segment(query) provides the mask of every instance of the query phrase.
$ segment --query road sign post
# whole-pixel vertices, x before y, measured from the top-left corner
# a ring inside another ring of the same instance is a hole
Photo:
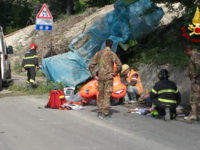
[[[52,31],[50,30],[52,30],[53,22],[53,18],[46,4],[43,4],[43,5],[36,17],[36,30]]]
[[[43,4],[42,8],[41,8],[36,17],[36,30],[45,31],[52,31],[53,22],[53,18],[46,4]],[[43,33],[43,39],[42,43],[43,47],[42,52],[42,59],[44,56],[44,40],[45,42],[44,31]]]

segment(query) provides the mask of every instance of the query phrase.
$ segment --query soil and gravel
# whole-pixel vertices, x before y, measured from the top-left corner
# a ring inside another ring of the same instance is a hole
[[[39,31],[35,30],[35,25],[31,25],[27,27],[15,32],[8,35],[6,35],[6,41],[7,45],[12,45],[14,49],[14,53],[12,57],[12,65],[16,63],[17,61],[19,62],[23,56],[25,51],[28,47],[31,42],[33,42],[37,43],[38,47],[38,52],[40,60],[41,59],[45,57],[49,57],[49,56],[58,54],[63,53],[68,51],[68,45],[74,37],[87,30],[91,25],[109,12],[110,12],[115,9],[113,5],[107,5],[107,6],[100,8],[91,8],[87,9],[84,13],[78,15],[70,16],[66,16],[66,18],[55,21],[53,25],[53,31],[50,32],[46,31]],[[163,8],[165,14],[161,21],[161,25],[165,25],[170,23],[173,19],[175,17],[180,17],[184,11],[184,7],[181,6],[180,3],[175,3],[172,10],[168,9],[165,4],[158,4],[158,6]]]
[[[31,42],[36,42],[38,45],[38,52],[40,59],[53,55],[63,53],[68,51],[68,45],[71,41],[74,38],[81,33],[87,30],[94,22],[98,20],[109,12],[110,12],[114,9],[113,5],[108,5],[102,8],[90,8],[82,14],[66,17],[65,19],[56,21],[53,26],[53,31],[50,32],[46,31],[35,31],[35,25],[28,26],[25,28],[5,36],[6,38],[7,45],[12,45],[14,49],[14,53],[11,59],[11,65],[14,66],[18,63],[20,63],[25,51],[28,47]],[[167,67],[170,69],[172,80],[174,80],[178,76],[181,81],[178,81],[178,85],[183,93],[183,97],[188,101],[189,81],[187,77],[187,69],[179,69],[171,67]],[[147,66],[149,65],[143,66],[141,65],[139,69],[142,79],[145,84],[145,90],[146,88],[150,89],[153,85],[156,79],[156,73],[160,67],[154,66]],[[158,6],[162,7],[165,13],[165,14],[161,21],[161,25],[167,25],[172,21],[174,17],[181,17],[184,11],[184,7],[179,4],[181,3],[175,3],[172,10],[168,9],[165,4],[158,4]],[[182,82],[183,79],[186,79],[186,82]],[[21,81],[21,77],[17,82],[17,83]]]
[[[53,31],[50,32],[46,31],[39,31],[35,30],[35,25],[28,26],[25,28],[15,32],[8,35],[6,35],[6,41],[7,45],[12,45],[14,49],[14,53],[12,57],[12,64],[15,64],[15,62],[20,60],[23,56],[25,51],[28,47],[31,42],[35,42],[38,46],[38,50],[37,48],[38,54],[40,59],[54,55],[66,52],[68,51],[68,45],[74,37],[75,37],[86,30],[96,21],[103,16],[114,9],[113,5],[109,5],[102,8],[90,8],[86,10],[83,14],[71,16],[65,16],[67,17],[63,20],[59,20],[53,23]]]

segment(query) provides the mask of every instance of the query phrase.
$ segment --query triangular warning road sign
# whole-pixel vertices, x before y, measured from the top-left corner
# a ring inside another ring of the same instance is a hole
[[[36,17],[36,18],[45,19],[53,19],[53,18],[46,4],[43,4],[43,5]]]

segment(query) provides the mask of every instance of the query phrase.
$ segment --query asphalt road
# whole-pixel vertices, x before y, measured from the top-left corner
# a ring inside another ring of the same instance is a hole
[[[151,118],[146,116],[142,116],[135,114],[128,114],[125,107],[117,106],[112,107],[112,117],[107,120],[101,120],[96,117],[96,106],[88,106],[83,109],[85,110],[76,111],[72,110],[68,111],[49,109],[45,109],[44,106],[47,102],[48,96],[13,96],[9,97],[9,93],[8,96],[0,98],[0,150],[150,150],[200,150],[200,123],[188,123],[177,121],[172,121],[168,122]]]

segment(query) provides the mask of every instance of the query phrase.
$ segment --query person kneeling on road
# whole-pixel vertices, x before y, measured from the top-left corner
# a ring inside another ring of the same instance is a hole
[[[123,79],[122,77],[122,81],[127,87],[127,94],[125,95],[124,102],[127,103],[132,103],[136,102],[138,97],[140,97],[141,93],[143,92],[143,88],[139,74],[128,66],[129,65],[125,64],[122,67],[122,72],[121,70],[122,75],[124,75]]]
[[[167,70],[162,68],[158,75],[158,77],[160,80],[161,81],[157,82],[153,88],[150,93],[150,97],[153,103],[153,106],[152,106],[158,113],[157,115],[160,117],[164,116],[164,119],[167,121],[176,117],[176,108],[179,104],[181,100],[181,96],[177,87],[175,83],[169,80],[168,81],[169,74]]]
[[[22,72],[28,71],[27,72],[27,88],[32,89],[34,87],[35,83],[36,70],[37,70],[39,65],[38,64],[38,57],[36,52],[37,46],[35,43],[31,43],[30,45],[30,49],[26,51],[25,55],[22,62]]]

